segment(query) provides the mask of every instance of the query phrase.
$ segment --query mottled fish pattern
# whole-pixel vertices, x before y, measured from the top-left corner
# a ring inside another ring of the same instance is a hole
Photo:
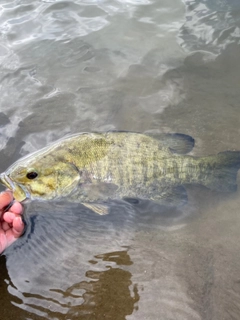
[[[201,184],[211,189],[226,192],[234,191],[237,187],[236,182],[237,172],[240,166],[240,153],[236,151],[229,151],[206,157],[196,157],[185,155],[194,147],[194,139],[189,136],[181,134],[146,134],[126,132],[107,132],[105,133],[83,133],[72,135],[23,158],[18,161],[1,174],[0,180],[4,185],[13,190],[14,196],[17,200],[22,201],[27,198],[38,199],[57,199],[66,197],[72,201],[78,201],[95,211],[101,213],[101,202],[111,199],[136,198],[149,199],[160,203],[173,205],[186,196],[183,186],[190,184]]]

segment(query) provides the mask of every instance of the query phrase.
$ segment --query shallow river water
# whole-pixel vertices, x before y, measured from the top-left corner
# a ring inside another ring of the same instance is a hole
[[[212,154],[227,150],[240,150],[240,2],[236,0],[97,0],[60,1],[56,0],[0,0],[0,173],[20,157],[70,133],[111,130],[177,132],[194,136],[196,144],[191,154],[198,156]],[[26,233],[0,256],[0,319],[29,319],[148,320],[240,320],[240,191],[233,194],[221,194],[197,186],[187,189],[189,201],[183,208],[172,211],[160,209],[151,204],[133,209],[120,202],[114,204],[108,216],[97,216],[79,204],[31,202],[25,208]]]

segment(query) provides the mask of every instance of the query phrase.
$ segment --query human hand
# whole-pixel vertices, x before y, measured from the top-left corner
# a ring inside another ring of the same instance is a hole
[[[0,194],[0,254],[18,238],[23,234],[24,228],[24,224],[22,219],[23,207],[20,202],[14,201],[11,207],[5,212],[5,208],[10,205],[13,200],[13,196],[11,191],[5,191]]]

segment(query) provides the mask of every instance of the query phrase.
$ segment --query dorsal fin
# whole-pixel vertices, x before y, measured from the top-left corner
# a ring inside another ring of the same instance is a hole
[[[148,136],[152,137],[160,141],[164,146],[168,147],[171,151],[171,152],[179,154],[186,154],[192,151],[193,148],[195,144],[195,139],[190,136],[185,134],[179,133],[162,133],[157,130],[149,130],[142,133]],[[111,130],[107,132],[121,132],[136,133],[131,131],[118,130]]]
[[[171,152],[179,154],[184,154],[189,153],[193,149],[195,142],[195,141],[191,136],[179,133],[161,133],[154,131],[148,131],[143,134],[145,134],[154,138],[162,142],[163,145],[167,147],[171,150]]]

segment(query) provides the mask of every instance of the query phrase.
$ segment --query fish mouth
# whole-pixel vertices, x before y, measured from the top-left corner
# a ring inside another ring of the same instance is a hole
[[[11,190],[13,191],[14,189],[14,184],[12,180],[4,173],[0,174],[0,182],[5,186]]]
[[[30,198],[30,194],[29,192],[23,185],[13,182],[6,173],[2,173],[1,175],[0,173],[0,183],[4,185],[6,187],[13,191],[13,195],[16,200],[21,202],[27,198]]]

